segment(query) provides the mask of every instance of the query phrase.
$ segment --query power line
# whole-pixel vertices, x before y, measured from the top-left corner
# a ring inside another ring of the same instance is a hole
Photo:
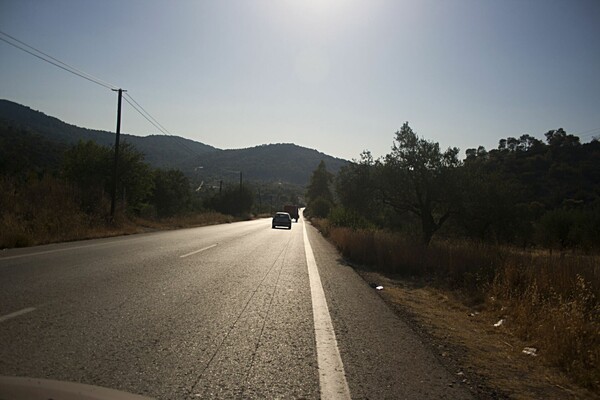
[[[152,121],[151,117],[148,116],[142,111],[133,103],[125,96],[124,98],[127,103],[136,111],[143,117],[151,124],[162,133],[166,134],[159,125]]]
[[[70,65],[51,56],[25,43],[0,30],[0,34],[12,39],[8,40],[0,36],[0,40],[31,55],[66,71],[111,90],[117,88],[116,86],[106,82]]]
[[[102,80],[88,73],[70,65],[32,46],[0,30],[0,34],[10,39],[10,40],[0,36],[0,40],[39,59],[103,87],[112,90],[117,90],[118,87]],[[180,139],[183,139],[173,135],[136,101],[129,93],[125,93],[125,101],[131,105],[133,109],[139,113],[143,117],[152,125],[165,135]],[[200,155],[180,140],[176,140],[179,144],[194,155],[199,157]]]
[[[132,97],[128,92],[124,98],[126,102],[132,106],[132,108],[136,111],[156,128],[162,133],[167,136],[175,138],[177,143],[184,148],[194,156],[201,157],[197,152],[192,149],[185,143],[181,137],[173,135],[165,128],[149,113],[136,101]]]
[[[164,133],[170,135],[170,132],[162,125],[136,101],[130,94],[126,94],[126,98],[127,97],[137,105],[150,119],[155,122],[158,126],[160,131]]]
[[[596,131],[600,131],[600,127],[596,128],[588,130],[578,133],[576,134],[579,135],[583,135],[591,133],[594,133]]]
[[[600,134],[600,128],[595,128],[597,129],[587,131],[583,134],[578,134],[576,135],[582,138],[587,138],[596,136]]]

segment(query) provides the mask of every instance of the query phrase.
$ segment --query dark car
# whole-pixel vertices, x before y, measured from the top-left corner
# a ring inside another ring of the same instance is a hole
[[[279,226],[284,226],[288,228],[289,229],[291,229],[292,224],[292,220],[290,214],[285,212],[277,212],[273,218],[272,221],[272,229],[274,229]]]

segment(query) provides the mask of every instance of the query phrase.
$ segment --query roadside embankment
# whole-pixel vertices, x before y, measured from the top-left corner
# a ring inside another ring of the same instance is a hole
[[[326,220],[313,220],[314,225],[334,243],[344,257],[359,269],[365,278],[388,287],[383,297],[397,307],[408,309],[435,332],[452,337],[463,345],[471,356],[464,359],[484,374],[493,374],[503,368],[484,368],[477,363],[490,363],[508,360],[518,374],[489,381],[519,398],[528,398],[522,393],[533,393],[531,398],[539,397],[539,387],[566,388],[558,392],[566,398],[597,396],[600,392],[600,277],[600,255],[549,252],[538,250],[528,250],[464,241],[438,240],[425,247],[397,234],[374,230],[355,230],[348,228],[330,226]],[[437,314],[443,307],[459,310],[459,314]],[[419,290],[409,289],[405,282],[419,282]],[[491,347],[476,347],[480,340],[486,341]],[[537,382],[536,389],[528,389],[532,380]],[[523,381],[525,386],[519,387],[514,379]],[[530,354],[522,353],[526,347],[530,348]],[[552,390],[549,397],[556,397],[556,393]]]

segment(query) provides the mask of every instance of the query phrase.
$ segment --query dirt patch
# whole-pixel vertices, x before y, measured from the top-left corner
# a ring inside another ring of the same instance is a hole
[[[373,271],[356,270],[369,284],[383,286],[383,290],[378,291],[382,298],[418,332],[425,342],[429,344],[442,363],[456,378],[456,384],[466,385],[479,398],[542,399],[599,399],[600,397],[571,383],[561,372],[545,363],[543,351],[533,356],[523,353],[524,348],[532,346],[511,334],[511,321],[503,315],[501,311],[494,311],[482,305],[469,308],[453,293],[436,288],[424,281],[409,280],[386,276]]]

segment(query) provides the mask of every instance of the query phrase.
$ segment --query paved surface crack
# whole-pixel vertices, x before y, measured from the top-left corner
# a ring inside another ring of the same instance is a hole
[[[261,328],[256,345],[251,357],[251,360],[248,367],[247,372],[244,378],[244,382],[240,396],[240,398],[244,399],[244,394],[247,386],[245,382],[247,382],[252,370],[254,364],[255,358],[261,343],[263,337],[265,326],[270,314],[274,298],[277,291],[278,286],[288,250],[290,246],[291,238],[286,245],[284,249],[283,256],[281,263],[281,267],[278,272],[273,291],[271,295],[269,303],[266,314],[263,320]],[[275,263],[277,263],[278,257]]]
[[[217,355],[243,315],[252,301],[256,294],[263,284],[268,276],[276,265],[281,256],[282,256],[288,247],[287,243],[280,252],[259,283],[254,290],[242,309],[231,326],[225,334],[215,350],[206,364],[188,393],[188,396],[194,396],[194,393],[202,378],[204,374],[211,364]]]

